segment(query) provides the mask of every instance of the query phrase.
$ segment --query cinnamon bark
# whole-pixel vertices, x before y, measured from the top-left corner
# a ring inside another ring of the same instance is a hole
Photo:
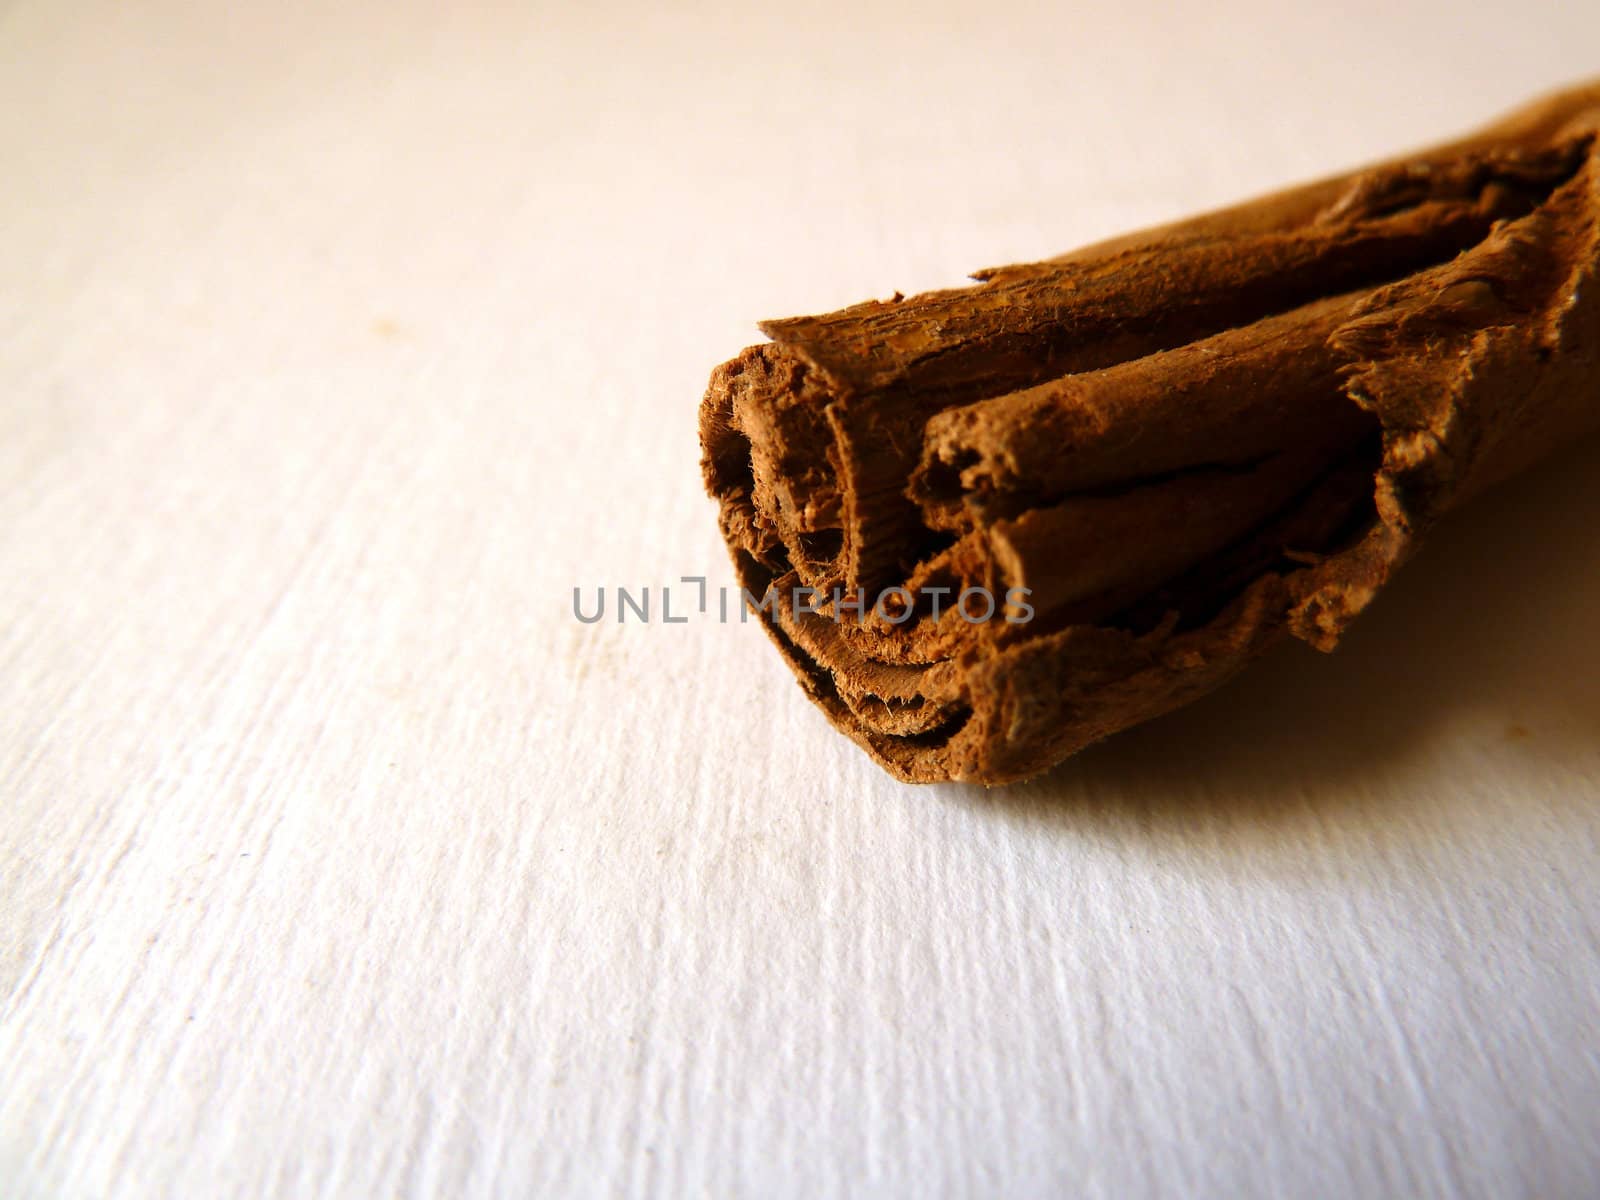
[[[776,597],[761,617],[806,690],[837,725],[902,780],[1001,783],[1037,774],[1089,743],[1199,697],[1287,634],[1328,651],[1444,513],[1600,423],[1600,82],[1539,101],[1467,139],[1043,262],[979,272],[977,285],[762,324],[770,339],[716,369],[701,409],[703,467],[743,587]],[[954,609],[964,588],[1001,601],[985,621]]]

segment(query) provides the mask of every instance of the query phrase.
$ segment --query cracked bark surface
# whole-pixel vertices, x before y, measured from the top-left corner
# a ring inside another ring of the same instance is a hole
[[[840,728],[902,780],[1002,783],[1041,773],[1083,746],[1205,694],[1286,635],[1328,651],[1444,513],[1600,423],[1600,82],[1544,99],[1459,142],[1044,261],[978,272],[976,285],[761,324],[770,339],[716,369],[701,408],[702,467],[743,587],[777,596],[762,620],[808,693]],[[1014,603],[988,621],[968,622],[950,604],[969,586],[997,597],[1025,587],[1032,620]],[[912,609],[859,616],[825,600],[835,589],[873,601],[898,587],[919,597]],[[793,603],[803,588],[823,594],[818,613]],[[925,595],[935,588],[952,589],[937,619]]]

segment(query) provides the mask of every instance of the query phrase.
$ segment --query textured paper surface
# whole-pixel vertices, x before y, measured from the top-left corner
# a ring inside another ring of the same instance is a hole
[[[21,1],[0,10],[0,1189],[6,1197],[494,1195],[1592,1196],[1600,1193],[1600,632],[1600,447],[1587,445],[1451,523],[1331,659],[1291,648],[1208,702],[1091,751],[1035,785],[998,791],[897,786],[824,724],[753,626],[577,624],[570,588],[731,579],[698,476],[694,408],[710,367],[753,338],[753,321],[936,285],[1444,137],[1599,67],[1600,13],[1575,5],[1148,6],[683,12],[352,4],[323,11]]]

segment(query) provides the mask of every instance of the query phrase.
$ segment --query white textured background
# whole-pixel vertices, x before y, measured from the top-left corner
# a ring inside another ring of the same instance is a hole
[[[1206,703],[1092,751],[1038,784],[1001,791],[897,786],[824,725],[754,627],[578,625],[570,587],[731,578],[698,477],[694,411],[709,368],[755,337],[753,321],[926,287],[1454,134],[1541,90],[1600,70],[1600,7],[1573,3],[997,5],[638,7],[99,3],[12,0],[0,14],[0,1191],[3,1197],[184,1196],[1600,1196],[1600,446],[1581,447],[1451,525],[1332,659],[1292,649]]]

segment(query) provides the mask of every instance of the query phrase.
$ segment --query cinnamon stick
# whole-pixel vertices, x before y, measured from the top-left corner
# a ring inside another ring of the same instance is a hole
[[[1034,775],[1095,740],[1199,697],[1288,634],[1328,651],[1444,513],[1600,423],[1600,82],[1548,97],[1461,141],[1046,261],[979,272],[976,285],[761,325],[770,339],[716,369],[701,408],[702,467],[743,587],[775,597],[761,617],[807,691],[837,725],[902,780],[1001,783]],[[988,602],[980,620],[957,602]]]

